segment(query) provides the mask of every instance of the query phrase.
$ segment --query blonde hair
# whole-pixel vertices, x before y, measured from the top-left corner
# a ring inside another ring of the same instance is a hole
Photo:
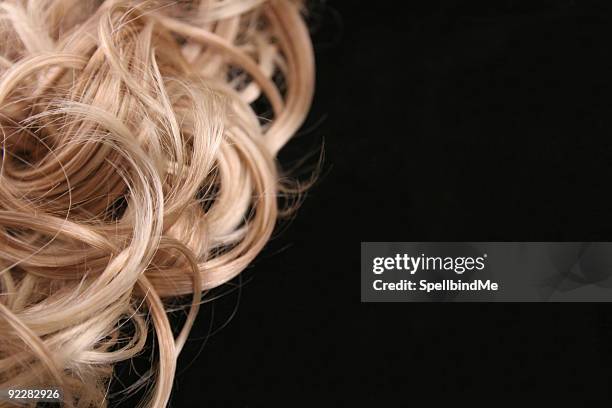
[[[279,212],[277,197],[282,188],[275,156],[304,120],[312,98],[314,78],[313,56],[308,33],[300,15],[300,3],[292,0],[204,0],[200,1],[72,0],[0,1],[0,268],[0,389],[58,385],[63,391],[66,406],[106,406],[106,395],[114,364],[131,358],[143,350],[150,325],[156,337],[155,383],[144,404],[163,408],[169,401],[178,356],[196,316],[201,292],[229,281],[252,262],[272,234]],[[172,328],[162,299],[193,293],[188,317],[177,335]]]

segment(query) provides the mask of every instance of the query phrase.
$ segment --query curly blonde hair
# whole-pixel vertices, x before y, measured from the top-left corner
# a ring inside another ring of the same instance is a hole
[[[279,213],[277,197],[282,188],[275,156],[303,122],[312,98],[314,79],[313,55],[308,32],[301,16],[301,3],[289,0],[204,0],[200,1],[76,0],[0,1],[0,388],[56,385],[63,390],[65,406],[107,406],[106,395],[114,364],[131,358],[144,349],[150,326],[156,337],[155,383],[143,404],[163,408],[169,401],[177,359],[198,311],[202,291],[226,283],[250,264],[271,236]],[[186,322],[176,336],[170,324],[163,299],[187,294],[194,294]]]

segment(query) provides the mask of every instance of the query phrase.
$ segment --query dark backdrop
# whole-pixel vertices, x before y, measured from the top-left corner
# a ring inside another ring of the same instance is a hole
[[[525,406],[560,399],[582,406],[596,406],[609,401],[612,357],[612,308],[605,304],[360,304],[359,277],[360,241],[367,241],[612,240],[609,192],[612,167],[612,3],[608,1],[351,1],[312,2],[310,19],[317,56],[317,88],[312,114],[300,135],[282,152],[281,159],[287,167],[305,153],[312,153],[311,165],[316,162],[321,142],[326,154],[321,174],[295,218],[282,224],[271,243],[238,283],[242,287],[204,308],[180,361],[172,405],[176,407],[365,406],[402,406],[419,403],[419,395],[431,403],[450,397],[455,403],[481,401],[496,405],[513,401]]]

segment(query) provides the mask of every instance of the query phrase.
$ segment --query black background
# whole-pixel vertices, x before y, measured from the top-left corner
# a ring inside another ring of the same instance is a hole
[[[609,401],[612,358],[612,309],[606,304],[360,304],[359,259],[360,241],[565,241],[612,240],[612,217],[609,196],[612,167],[612,3],[608,1],[349,1],[312,2],[310,19],[317,57],[317,85],[313,111],[299,136],[281,153],[286,168],[308,152],[316,160],[321,143],[326,153],[321,175],[293,220],[284,221],[269,246],[238,282],[242,287],[203,309],[180,361],[172,402],[174,407],[365,406],[408,406],[424,398],[432,405],[450,397],[456,404],[480,401],[497,405],[513,402],[526,406],[560,400],[580,406],[599,406]]]

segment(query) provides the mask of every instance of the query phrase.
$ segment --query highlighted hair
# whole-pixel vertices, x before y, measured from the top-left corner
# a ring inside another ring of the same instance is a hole
[[[66,406],[104,406],[114,363],[129,359],[142,351],[151,325],[158,345],[154,387],[144,404],[159,408],[168,404],[178,356],[198,311],[201,291],[223,284],[241,272],[263,248],[272,233],[279,213],[277,196],[281,188],[275,156],[303,122],[311,101],[314,81],[313,55],[308,33],[300,15],[300,2],[285,0],[138,1],[134,0],[11,0],[0,1],[0,277],[0,388],[18,388],[55,385],[63,389]],[[187,294],[194,295],[188,317],[178,336],[173,333],[162,299]]]

